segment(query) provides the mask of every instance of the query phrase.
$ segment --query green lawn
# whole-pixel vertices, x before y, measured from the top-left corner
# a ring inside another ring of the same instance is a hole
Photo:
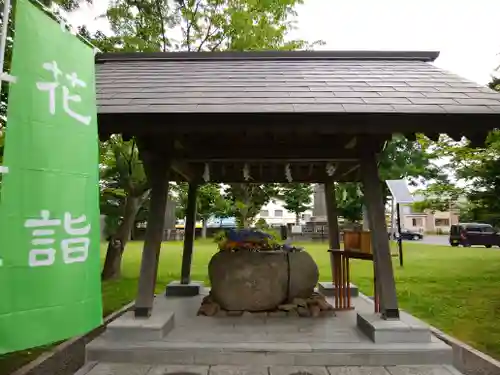
[[[434,246],[415,243],[405,243],[405,267],[400,269],[397,258],[393,258],[399,299],[402,308],[451,335],[499,359],[500,353],[500,250],[479,248],[452,248],[448,246]],[[135,296],[140,265],[142,243],[134,242],[128,244],[123,261],[123,278],[117,281],[105,282],[103,288],[104,316],[111,313],[132,300]],[[163,243],[158,276],[157,292],[162,293],[167,283],[180,277],[182,250],[182,243],[178,242]],[[196,241],[193,259],[192,279],[205,281],[208,285],[207,266],[210,258],[217,249],[216,244],[211,241]],[[352,266],[351,277],[365,294],[372,295],[372,262],[354,261]],[[321,280],[330,280],[329,259],[326,244],[308,243],[302,245],[315,259],[319,267]],[[0,372],[18,367],[40,352],[38,350],[0,357]],[[104,261],[105,246],[103,245],[102,257]]]

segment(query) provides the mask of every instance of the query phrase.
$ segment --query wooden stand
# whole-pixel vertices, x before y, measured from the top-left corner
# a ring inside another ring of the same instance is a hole
[[[366,253],[359,251],[335,249],[330,249],[328,250],[334,260],[334,266],[332,274],[333,283],[335,288],[334,297],[334,310],[350,310],[354,308],[351,304],[350,287],[350,265],[349,263],[350,259],[357,259],[373,261],[373,254]],[[376,275],[374,272],[374,298],[375,312],[379,312],[380,310],[378,294],[376,285],[377,285]]]

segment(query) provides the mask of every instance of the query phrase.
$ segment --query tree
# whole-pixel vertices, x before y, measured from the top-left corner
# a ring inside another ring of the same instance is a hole
[[[206,183],[198,187],[197,196],[197,220],[202,220],[202,238],[206,238],[207,222],[210,217],[216,216],[220,216],[226,204],[221,194],[221,189],[220,184],[214,183]],[[177,183],[173,189],[178,195],[179,206],[178,217],[184,218],[186,216],[186,212],[188,199],[188,183],[182,182],[184,183]]]
[[[101,197],[101,213],[115,219],[116,231],[111,231],[102,276],[103,280],[118,278],[121,274],[121,260],[125,246],[129,239],[131,232],[134,227],[137,213],[142,206],[149,193],[149,186],[137,148],[134,140],[125,141],[119,136],[115,135],[101,145]]]
[[[361,188],[359,183],[353,182],[340,182],[335,184],[335,193],[338,215],[350,222],[356,223],[362,220],[362,210],[363,204]]]
[[[284,200],[285,203],[284,208],[294,213],[296,218],[296,223],[298,226],[300,218],[300,214],[311,208],[310,207],[312,200],[313,188],[311,184],[301,183],[288,183],[286,184],[282,184],[279,188],[279,197]]]
[[[462,172],[462,176],[465,176],[465,173],[469,173],[471,184],[468,189],[468,198],[472,203],[470,210],[471,215],[475,220],[489,223],[496,226],[500,226],[500,157],[493,159],[485,160],[473,169],[466,172]]]
[[[379,168],[380,178],[386,192],[389,193],[384,180],[407,179],[411,185],[415,186],[428,180],[437,180],[442,181],[447,179],[447,175],[443,174],[440,168],[433,163],[437,157],[432,150],[433,143],[422,135],[418,135],[416,141],[412,141],[400,135],[395,135],[383,150],[379,158]]]
[[[459,201],[464,195],[463,189],[458,187],[451,183],[443,181],[439,181],[429,185],[424,189],[419,190],[418,193],[424,197],[423,201],[414,202],[413,207],[416,212],[422,212],[429,210],[433,212],[438,211],[448,211],[452,209],[459,209]]]
[[[281,49],[289,50],[305,48],[322,43],[318,41],[310,44],[302,40],[286,40],[286,35],[294,26],[292,18],[295,14],[294,7],[304,1],[300,0],[270,0],[264,1],[242,0],[177,0],[173,1],[163,0],[113,0],[106,14],[114,35],[113,39],[117,47],[126,51],[211,51],[230,50],[237,51]],[[174,38],[179,28],[182,34],[180,38]]]
[[[385,198],[390,194],[384,180],[406,179],[414,186],[429,180],[445,181],[447,178],[433,162],[438,156],[432,151],[433,143],[426,138],[419,135],[416,141],[411,141],[402,136],[394,136],[381,153],[379,157],[379,171],[381,182]],[[352,222],[357,222],[362,219],[363,196],[360,184],[350,182],[336,184],[336,197],[339,215]]]
[[[456,142],[443,134],[435,145],[435,154],[448,162],[442,167],[452,173],[455,179],[464,185],[463,191],[469,202],[460,206],[460,221],[483,221],[495,225],[500,225],[500,204],[498,198],[500,190],[500,181],[498,177],[500,172],[500,131],[494,130],[489,135],[483,148],[472,148],[469,141],[464,138]],[[493,78],[489,85],[492,89],[500,91],[500,78]]]
[[[274,184],[240,183],[232,184],[224,190],[224,194],[228,200],[232,201],[232,210],[237,222],[239,228],[249,228],[260,211],[261,207],[268,203],[272,198],[278,196],[278,186]]]
[[[73,11],[77,9],[83,2],[86,2],[90,4],[92,3],[92,0],[40,0],[41,3],[48,7],[52,5],[53,4],[55,4],[59,6],[64,10],[70,12],[68,11]]]

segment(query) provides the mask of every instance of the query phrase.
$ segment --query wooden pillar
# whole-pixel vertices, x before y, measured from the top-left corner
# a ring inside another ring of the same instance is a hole
[[[374,256],[374,265],[380,301],[380,308],[383,319],[399,319],[399,312],[390,248],[388,237],[383,196],[382,185],[378,173],[378,168],[375,153],[366,153],[361,160],[361,172],[365,203],[367,208],[372,240],[372,244]]]
[[[184,235],[184,243],[182,260],[181,279],[181,284],[189,284],[191,281],[190,277],[192,258],[193,249],[195,236],[196,218],[197,194],[198,184],[191,182],[188,189],[188,198],[186,212],[186,217]]]
[[[328,226],[329,240],[329,245],[330,249],[340,249],[340,239],[337,208],[335,194],[335,185],[333,181],[326,182],[324,187],[325,193],[325,201],[326,205]]]
[[[337,208],[335,194],[335,186],[334,182],[330,180],[324,184],[325,202],[328,226],[329,244],[329,249],[340,249],[340,239],[338,221]],[[340,265],[341,258],[338,253],[330,252],[330,261],[332,278],[332,282],[336,285],[335,294],[335,300],[336,308],[340,307],[339,306],[338,300],[339,296],[339,292],[337,288],[338,284],[334,281],[338,281]]]
[[[151,194],[149,212],[142,255],[140,272],[137,295],[135,305],[135,317],[149,317],[152,309],[158,266],[160,250],[164,232],[165,213],[168,195],[168,190],[169,184],[168,177],[168,173],[170,166],[168,162],[159,158],[143,158],[145,170],[148,176],[151,187]]]

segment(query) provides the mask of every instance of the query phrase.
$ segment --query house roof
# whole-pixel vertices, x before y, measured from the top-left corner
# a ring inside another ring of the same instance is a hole
[[[310,113],[385,113],[500,114],[500,94],[436,67],[431,63],[439,54],[435,52],[392,52],[306,51],[294,52],[271,51],[265,52],[199,53],[117,53],[96,55],[98,114],[121,113]]]

